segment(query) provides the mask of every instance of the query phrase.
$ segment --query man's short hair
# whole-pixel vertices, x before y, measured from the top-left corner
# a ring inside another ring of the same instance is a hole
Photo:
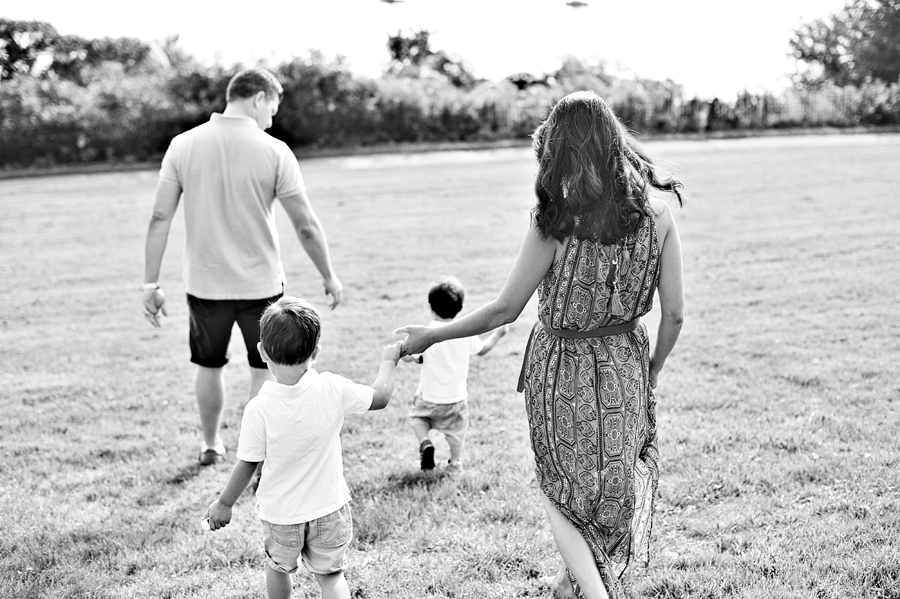
[[[432,285],[429,291],[428,298],[429,304],[432,310],[441,318],[454,318],[462,309],[465,295],[465,291],[459,280],[451,276],[443,276],[436,280]]]
[[[295,365],[303,363],[312,356],[319,342],[321,326],[319,314],[311,304],[299,298],[285,296],[266,307],[260,319],[260,340],[263,350],[271,361],[284,365]]]
[[[239,72],[231,78],[226,91],[226,102],[241,99],[251,98],[262,90],[268,97],[277,97],[280,101],[283,96],[283,87],[274,75],[267,70],[260,68],[251,68]]]

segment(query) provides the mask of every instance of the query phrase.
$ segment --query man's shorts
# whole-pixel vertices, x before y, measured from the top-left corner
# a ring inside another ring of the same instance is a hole
[[[264,543],[267,565],[278,572],[290,574],[298,570],[298,558],[302,558],[302,562],[308,571],[314,574],[326,575],[344,571],[347,566],[346,554],[352,538],[352,518],[349,504],[346,504],[336,511],[309,522],[289,525],[274,524],[264,521],[265,537]]]
[[[227,364],[230,356],[228,350],[234,323],[239,325],[247,351],[249,366],[263,370],[266,366],[259,354],[257,347],[259,340],[259,320],[266,307],[280,298],[281,294],[269,298],[252,300],[211,300],[199,298],[188,294],[190,327],[189,338],[191,354],[191,362],[209,368],[220,368]]]
[[[429,402],[416,395],[414,399],[412,408],[408,416],[414,425],[418,421],[424,422],[431,429],[438,430],[448,437],[463,438],[468,427],[468,401],[464,400],[448,404],[441,404]]]

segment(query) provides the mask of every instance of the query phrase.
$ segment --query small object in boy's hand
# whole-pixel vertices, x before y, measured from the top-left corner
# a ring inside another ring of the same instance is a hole
[[[212,531],[210,524],[209,518],[208,517],[204,517],[201,522],[202,522],[202,526],[204,530],[208,531]]]

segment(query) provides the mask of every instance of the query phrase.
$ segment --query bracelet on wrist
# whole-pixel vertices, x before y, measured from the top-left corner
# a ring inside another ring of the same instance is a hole
[[[156,290],[160,288],[160,286],[158,282],[155,282],[151,283],[146,283],[141,286],[141,290],[143,291],[152,290]]]

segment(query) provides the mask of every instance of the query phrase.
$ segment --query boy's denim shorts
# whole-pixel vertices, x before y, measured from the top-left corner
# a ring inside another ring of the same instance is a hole
[[[267,565],[277,572],[290,574],[298,570],[298,558],[301,558],[306,569],[311,573],[326,575],[344,571],[347,566],[347,552],[352,536],[352,518],[349,504],[346,504],[336,511],[309,522],[286,525],[275,524],[264,521],[265,537],[264,543]]]

